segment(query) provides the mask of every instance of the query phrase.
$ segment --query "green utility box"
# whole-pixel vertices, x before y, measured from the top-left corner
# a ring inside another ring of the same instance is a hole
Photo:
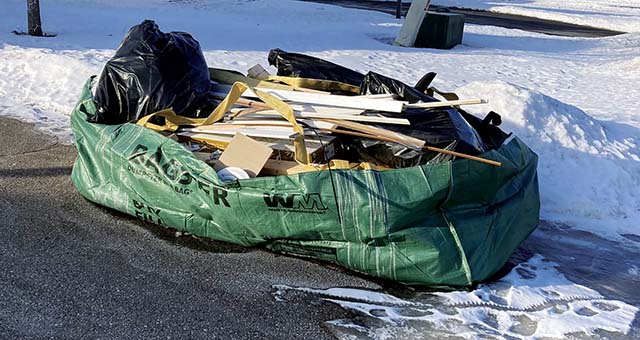
[[[433,12],[428,12],[421,25],[415,42],[413,47],[420,47],[444,49],[449,49],[461,43],[463,34],[464,24],[464,15],[455,13]]]

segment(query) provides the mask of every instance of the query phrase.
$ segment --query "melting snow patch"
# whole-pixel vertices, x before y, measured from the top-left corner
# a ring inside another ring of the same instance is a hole
[[[424,338],[425,333],[434,338],[454,335],[467,339],[477,339],[488,335],[516,337],[563,337],[568,334],[575,334],[579,337],[590,337],[597,331],[606,331],[625,334],[629,331],[638,309],[621,301],[607,299],[594,290],[571,282],[555,269],[555,265],[538,255],[517,266],[505,277],[495,282],[481,285],[473,292],[457,292],[435,293],[417,297],[409,301],[385,293],[346,288],[315,289],[309,288],[297,288],[281,285],[274,286],[276,296],[285,301],[289,291],[307,294],[338,305],[364,316],[356,321],[343,319],[330,321],[327,326],[341,339],[399,339]]]

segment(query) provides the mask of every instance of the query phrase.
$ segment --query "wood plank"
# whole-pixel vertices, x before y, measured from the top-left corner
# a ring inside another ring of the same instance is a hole
[[[300,111],[312,113],[342,114],[349,115],[362,115],[366,110],[359,109],[347,108],[326,106],[322,105],[304,104],[289,103],[289,106],[295,111]]]
[[[299,111],[319,113],[339,114],[356,115],[360,115],[366,112],[365,110],[347,108],[333,107],[320,105],[304,104],[288,103],[291,108],[295,111]],[[241,111],[244,111],[248,113],[257,112],[265,109],[270,111],[272,108],[260,102],[244,102],[244,101],[240,104],[244,105],[245,103],[252,108],[250,109],[237,107],[229,110],[235,114]],[[259,104],[255,107],[254,104]]]
[[[321,119],[321,120],[327,121],[342,127],[347,128],[352,130],[386,138],[395,141],[396,143],[418,149],[422,149],[424,146],[424,141],[403,134],[380,128],[355,122],[332,119]]]
[[[359,98],[359,96],[352,96],[332,95],[312,93],[306,93],[294,91],[289,91],[274,89],[266,89],[258,88],[258,90],[262,90],[273,95],[282,100],[289,101],[324,105],[359,109],[368,110],[375,110],[389,112],[400,113],[403,111],[405,102],[401,101],[390,101],[365,98]]]
[[[252,124],[231,124],[227,123],[202,126],[194,128],[185,128],[180,130],[186,132],[206,133],[218,135],[225,135],[232,136],[236,133],[241,133],[248,136],[256,138],[266,138],[282,140],[293,140],[295,136],[292,125],[282,120],[282,123],[275,121],[277,122]],[[311,129],[304,129],[305,136],[311,140],[317,139],[316,136],[327,133],[320,131],[314,131]]]
[[[395,44],[401,46],[410,47],[414,46],[419,30],[423,22],[428,10],[430,0],[413,0],[408,11],[403,24],[399,33],[395,40]]]
[[[282,119],[242,119],[245,117],[240,117],[235,119],[228,122],[228,124],[234,125],[257,126],[284,126],[292,128],[292,125],[288,122]],[[299,119],[298,122],[310,128],[317,129],[332,129],[336,127],[336,125],[327,122],[310,119]]]
[[[180,130],[186,132],[204,133],[228,136],[234,136],[237,132],[250,137],[256,137],[276,139],[287,140],[292,140],[294,135],[292,127],[282,126],[283,127],[273,126],[268,127],[262,126],[234,126],[230,124],[224,124],[218,125],[214,124],[214,125],[205,126],[194,128],[188,128]]]
[[[379,123],[401,125],[410,125],[409,120],[402,118],[393,118],[377,116],[350,115],[319,113],[309,112],[298,112],[294,111],[294,115],[298,118],[327,119],[333,119],[349,121],[360,122]],[[279,114],[274,110],[266,110],[252,113],[242,116],[245,117],[249,116],[252,117],[275,115]]]
[[[393,94],[372,94],[370,95],[360,95],[361,98],[375,99],[388,100],[395,100],[395,97],[397,97]]]
[[[419,103],[407,104],[406,107],[409,108],[430,108],[450,106],[471,105],[488,103],[488,101],[484,99],[472,99],[468,100],[463,100],[441,101],[435,102]]]
[[[374,116],[352,115],[337,115],[321,113],[298,112],[294,112],[296,117],[305,118],[323,118],[336,119],[350,121],[360,122],[379,123],[399,125],[410,125],[409,120],[402,118],[394,118]]]
[[[375,110],[387,112],[401,113],[407,103],[403,101],[389,100],[383,100],[367,98],[362,98],[359,96],[350,96],[334,95],[319,93],[311,93],[295,91],[290,91],[277,89],[258,87],[257,89],[270,94],[284,101],[300,103],[315,104],[330,106],[368,110]],[[211,91],[219,95],[228,93],[230,90],[230,85],[214,84]],[[245,92],[242,97],[255,97],[255,95]]]

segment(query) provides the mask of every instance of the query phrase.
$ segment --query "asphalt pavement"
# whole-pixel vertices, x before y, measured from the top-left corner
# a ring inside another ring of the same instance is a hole
[[[171,230],[142,222],[123,214],[90,203],[77,193],[69,178],[76,153],[74,147],[61,145],[53,138],[36,132],[31,125],[0,117],[0,269],[0,339],[324,339],[333,339],[324,321],[351,317],[348,312],[328,302],[311,303],[306,299],[279,301],[273,295],[275,284],[321,288],[338,287],[379,288],[377,284],[340,268],[287,256],[282,256],[257,248],[249,248],[177,235]]]
[[[450,12],[464,14],[466,23],[474,24],[495,26],[513,29],[518,29],[552,35],[576,37],[601,37],[617,35],[624,33],[617,31],[569,23],[526,16],[471,9],[441,6],[432,4],[429,8],[430,11]],[[397,1],[363,0],[299,0],[301,1],[321,3],[342,6],[342,7],[364,9],[377,11],[395,15],[397,5]],[[401,11],[403,16],[409,8],[411,2],[403,2]]]

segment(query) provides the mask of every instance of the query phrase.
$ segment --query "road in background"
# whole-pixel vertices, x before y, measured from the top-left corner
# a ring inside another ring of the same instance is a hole
[[[429,9],[432,11],[443,11],[464,14],[466,23],[482,25],[489,25],[541,33],[551,35],[577,37],[603,37],[616,35],[624,33],[617,31],[573,24],[557,21],[519,15],[500,13],[481,10],[456,8],[435,5],[431,4]],[[302,1],[336,5],[344,7],[379,11],[395,15],[397,3],[396,1],[345,0],[299,0]],[[403,2],[403,15],[408,10],[410,3]]]

